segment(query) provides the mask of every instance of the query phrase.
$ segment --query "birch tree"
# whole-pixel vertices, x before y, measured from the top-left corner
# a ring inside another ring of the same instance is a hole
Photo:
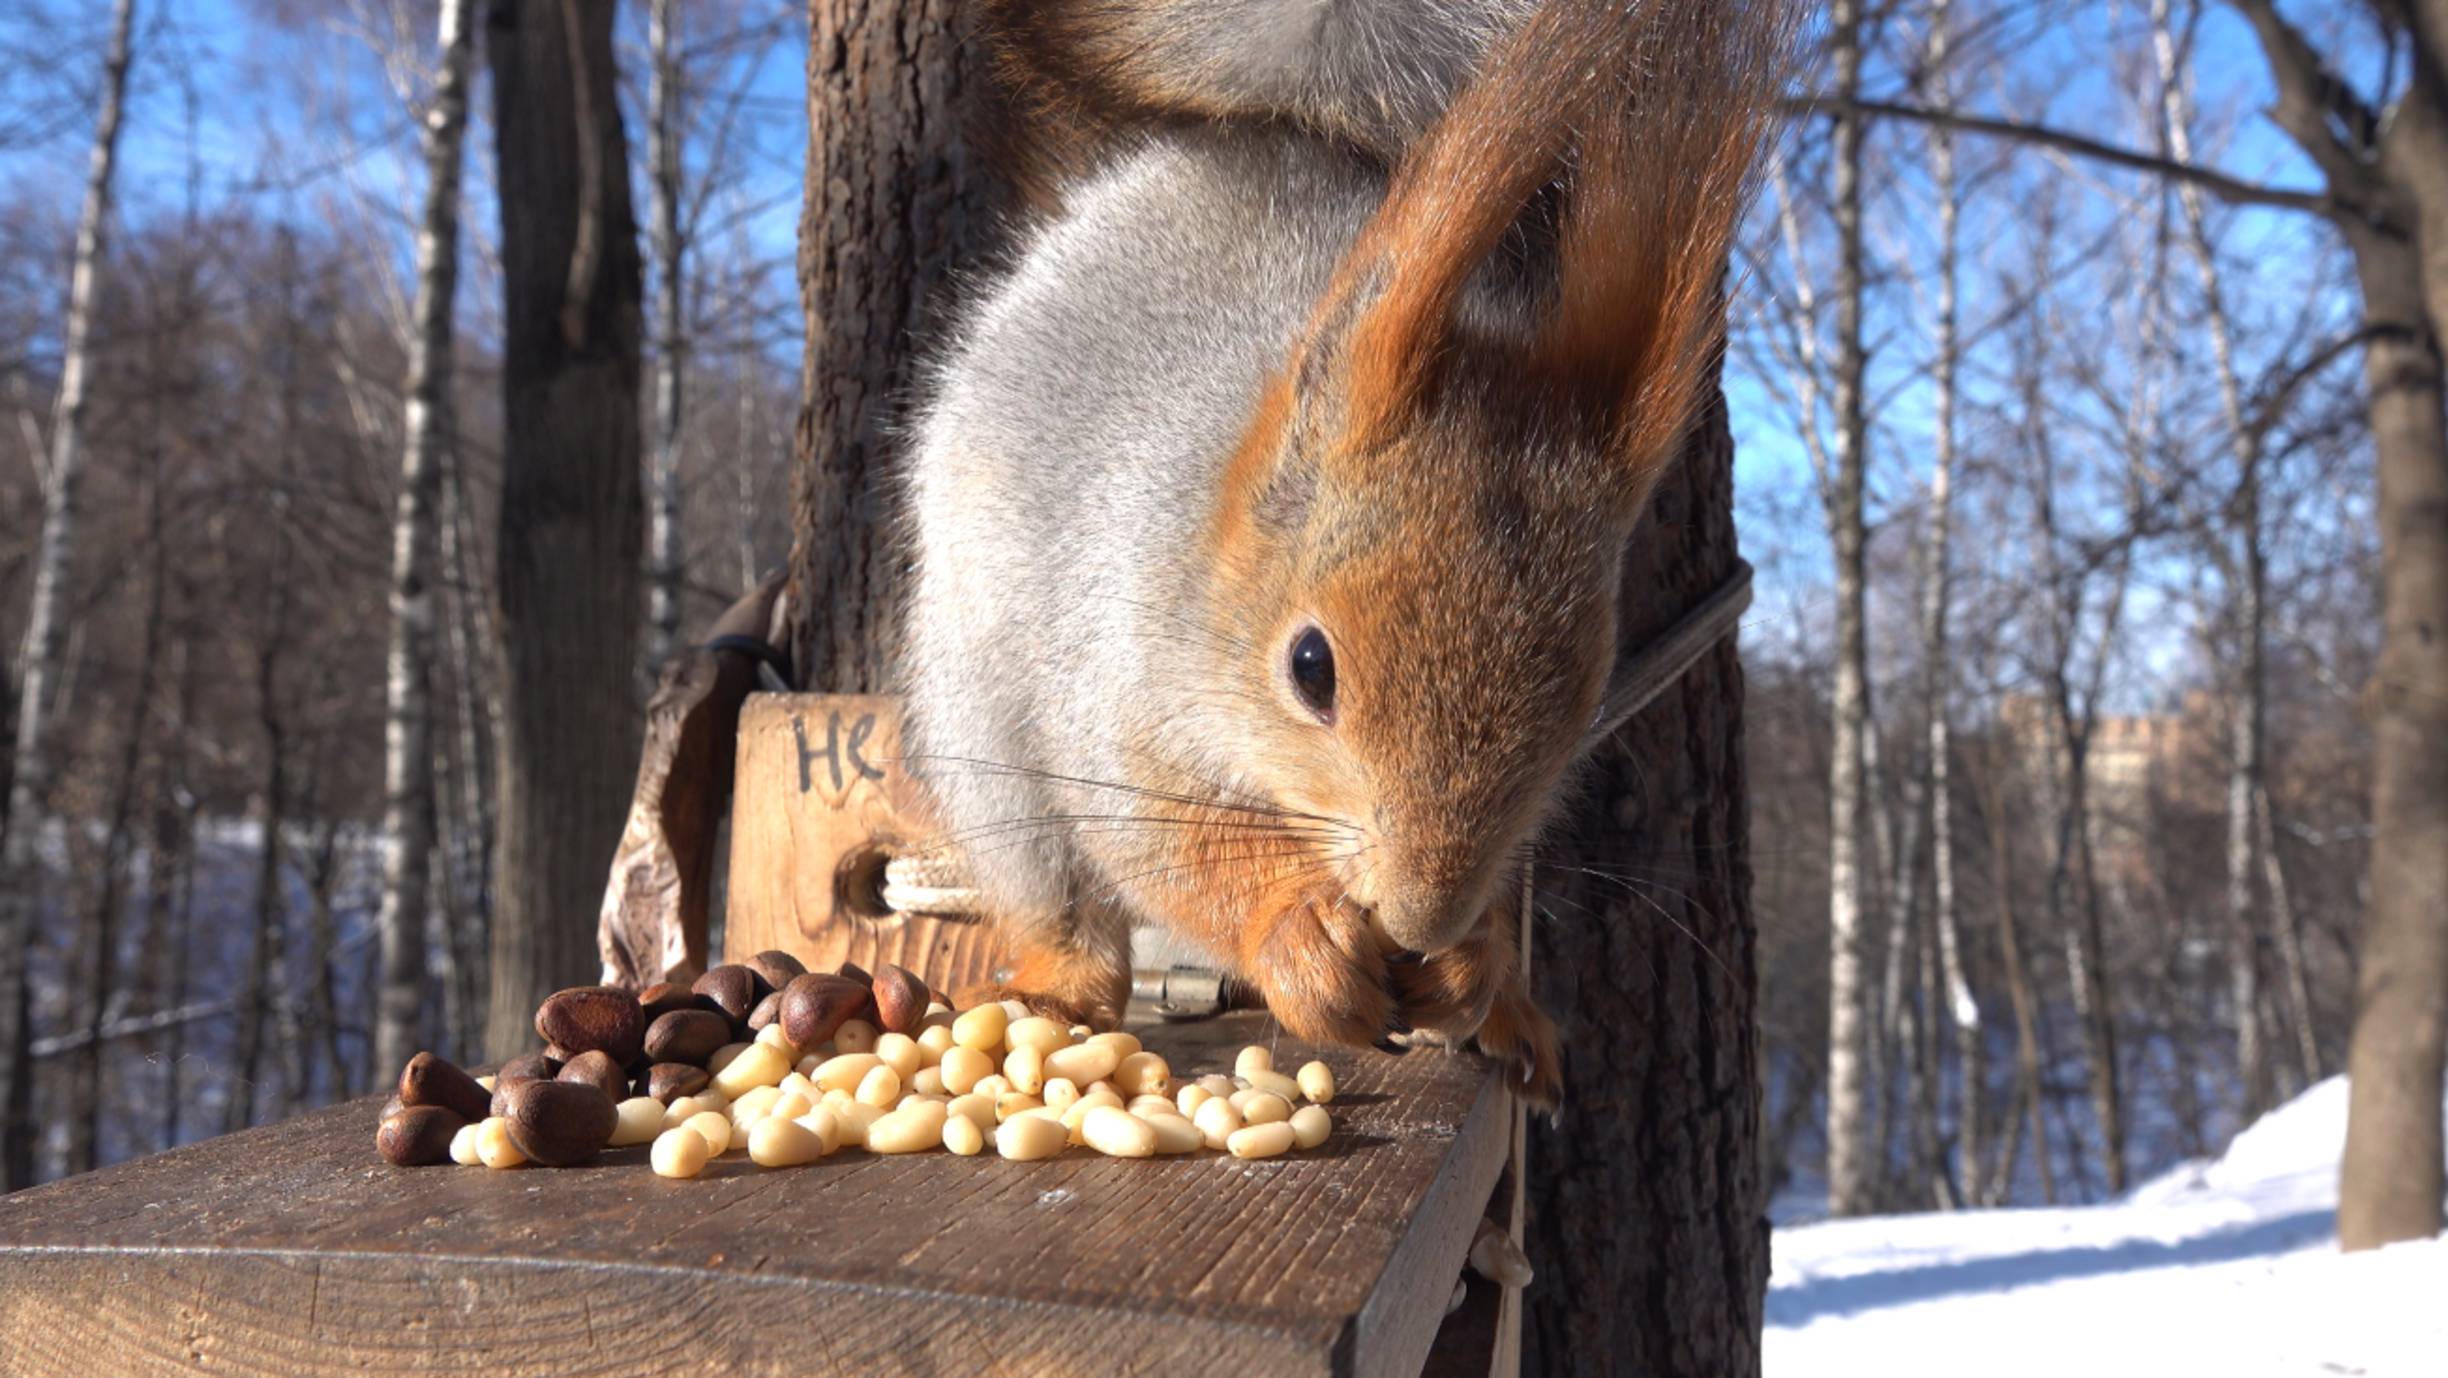
[[[402,1066],[418,1046],[426,989],[426,931],[435,817],[432,745],[437,521],[441,468],[450,430],[460,189],[471,55],[470,0],[443,0],[439,14],[440,69],[422,127],[426,182],[416,240],[416,298],[407,359],[400,482],[393,529],[386,697],[383,891],[377,920],[382,967],[374,1054],[377,1070]]]
[[[681,523],[681,448],[685,340],[682,321],[683,245],[681,230],[681,67],[674,30],[675,0],[651,0],[649,11],[649,209],[656,290],[654,306],[655,369],[653,383],[655,413],[647,484],[649,609],[643,677],[651,685],[656,669],[678,644],[684,562]]]
[[[32,1065],[28,961],[44,891],[37,847],[47,813],[51,774],[51,713],[67,655],[66,585],[75,551],[85,423],[93,362],[90,336],[98,275],[105,254],[121,122],[132,55],[133,0],[116,0],[70,280],[59,385],[44,476],[44,507],[29,620],[18,673],[17,721],[5,840],[0,838],[0,1007],[0,1104],[7,1116],[5,1153],[0,1158],[0,1191],[29,1184],[33,1172]]]

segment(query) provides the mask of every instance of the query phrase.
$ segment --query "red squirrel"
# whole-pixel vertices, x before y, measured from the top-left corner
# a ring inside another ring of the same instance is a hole
[[[1555,1027],[1529,997],[1516,964],[1522,867],[1560,795],[1615,658],[1619,557],[1721,347],[1720,277],[1776,97],[1790,22],[1780,0],[1484,0],[988,0],[988,28],[1027,125],[1038,206],[1011,261],[983,284],[932,369],[901,494],[918,564],[909,617],[913,760],[972,864],[1013,969],[971,999],[1010,996],[1067,1018],[1110,1024],[1128,996],[1132,926],[1161,925],[1257,986],[1284,1027],[1302,1037],[1370,1045],[1398,1033],[1508,1058],[1524,1096],[1551,1105],[1561,1090]]]

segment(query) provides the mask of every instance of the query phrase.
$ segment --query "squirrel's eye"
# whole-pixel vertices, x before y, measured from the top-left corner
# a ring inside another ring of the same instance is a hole
[[[1306,706],[1323,721],[1332,721],[1336,680],[1332,650],[1323,631],[1310,625],[1297,632],[1291,644],[1289,660],[1290,675],[1296,692]]]

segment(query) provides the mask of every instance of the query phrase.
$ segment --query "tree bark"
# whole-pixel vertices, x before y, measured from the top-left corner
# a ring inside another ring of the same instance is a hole
[[[1539,1279],[1524,1295],[1524,1373],[1756,1374],[1767,1265],[1757,1065],[1755,921],[1750,909],[1739,660],[1730,640],[1700,659],[1684,679],[1607,741],[1590,764],[1583,803],[1555,827],[1543,850],[1570,865],[1540,871],[1542,922],[1534,923],[1534,983],[1563,1034],[1569,1097],[1555,1122],[1533,1119],[1529,1140],[1527,1247]],[[1666,627],[1735,568],[1730,436],[1721,399],[1707,410],[1624,559],[1622,644],[1630,649]],[[1641,880],[1649,866],[1668,884]]]
[[[649,613],[642,683],[653,686],[659,668],[679,642],[683,564],[680,472],[684,367],[682,305],[683,246],[680,223],[681,176],[681,70],[674,31],[676,0],[649,0],[649,177],[651,234],[656,278],[654,398],[655,416],[648,487],[650,519],[648,542]],[[746,467],[744,455],[734,462]]]
[[[60,386],[54,412],[31,608],[23,645],[5,835],[0,833],[0,1007],[0,1107],[5,1107],[5,1149],[0,1151],[0,1191],[30,1184],[37,1127],[32,1119],[31,1009],[28,962],[45,889],[37,852],[51,788],[51,716],[67,658],[67,590],[78,532],[84,425],[93,363],[90,342],[98,273],[106,251],[117,149],[132,49],[133,0],[116,0],[104,68],[101,101],[78,228],[64,328]]]
[[[891,686],[905,564],[891,535],[885,469],[891,408],[905,393],[915,352],[953,268],[972,262],[985,243],[1003,191],[971,135],[987,91],[984,55],[963,40],[966,5],[959,0],[810,0],[809,142],[797,265],[806,330],[792,497],[794,539],[787,592],[799,686],[833,692],[875,692]]]
[[[473,41],[468,0],[443,0],[439,15],[440,70],[422,123],[426,183],[416,242],[416,299],[408,350],[403,429],[405,439],[393,535],[386,693],[383,889],[377,920],[381,967],[374,1055],[377,1068],[401,1067],[421,1045],[427,990],[426,932],[436,804],[432,746],[437,519],[440,472],[450,429],[461,170]]]
[[[639,469],[641,278],[614,64],[613,6],[568,0],[493,0],[487,43],[495,96],[505,307],[505,439],[496,569],[503,707],[496,770],[501,803],[485,1045],[498,1054],[531,1044],[534,1008],[557,987],[586,980],[593,970],[593,916],[628,794],[626,759],[636,739],[635,676],[644,516]]]
[[[1830,1000],[1827,1175],[1830,1211],[1841,1216],[1874,1210],[1878,1167],[1871,1153],[1867,990],[1864,979],[1866,882],[1861,832],[1868,809],[1863,740],[1868,730],[1868,681],[1864,554],[1864,352],[1861,315],[1863,256],[1860,195],[1862,120],[1842,112],[1836,118],[1833,168],[1838,254],[1834,461],[1828,514],[1834,551],[1836,612],[1829,855]],[[1831,19],[1837,88],[1848,101],[1859,94],[1863,21],[1858,0],[1836,0]]]

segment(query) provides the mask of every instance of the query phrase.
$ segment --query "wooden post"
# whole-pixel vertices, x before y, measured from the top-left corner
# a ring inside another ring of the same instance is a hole
[[[724,960],[734,961],[767,949],[787,950],[815,970],[830,970],[849,960],[872,970],[881,961],[907,966],[939,991],[989,978],[997,956],[987,929],[971,921],[894,913],[880,899],[886,861],[922,849],[937,831],[932,809],[902,756],[900,699],[885,695],[758,694],[748,697],[740,718]]]

